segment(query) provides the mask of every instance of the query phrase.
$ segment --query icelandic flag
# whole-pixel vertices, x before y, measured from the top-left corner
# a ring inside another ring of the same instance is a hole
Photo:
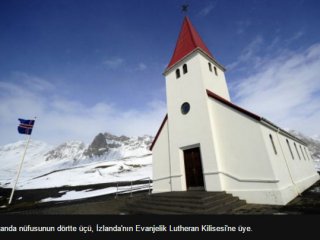
[[[24,134],[31,135],[33,127],[35,120],[29,120],[21,119],[17,119],[21,122],[20,123],[18,127],[18,131],[20,134]]]

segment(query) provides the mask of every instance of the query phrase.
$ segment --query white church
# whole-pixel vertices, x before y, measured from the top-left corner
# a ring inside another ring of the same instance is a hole
[[[224,73],[225,69],[212,55],[191,23],[188,17],[185,16],[173,55],[164,73],[166,81],[167,113],[150,148],[153,154],[153,193],[177,191],[224,191],[245,200],[249,203],[285,205],[317,181],[319,176],[315,169],[309,150],[304,142],[267,120],[232,103],[230,97]]]

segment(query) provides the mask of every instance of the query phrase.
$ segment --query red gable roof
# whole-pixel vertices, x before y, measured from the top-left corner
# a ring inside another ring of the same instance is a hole
[[[204,43],[200,36],[195,29],[191,23],[191,22],[187,16],[184,19],[182,26],[176,45],[173,55],[168,65],[167,69],[171,67],[180,60],[195,49],[199,48],[212,58],[214,58],[213,57],[209,50]]]

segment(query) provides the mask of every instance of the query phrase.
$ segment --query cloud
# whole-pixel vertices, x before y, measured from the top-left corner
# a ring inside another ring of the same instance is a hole
[[[267,42],[260,34],[256,36],[250,41],[248,45],[243,48],[239,57],[235,61],[230,64],[226,66],[228,70],[247,71],[245,64],[250,64],[252,68],[259,68],[265,64],[265,62],[272,58],[283,55],[286,56],[286,52],[290,51],[291,44],[300,38],[304,35],[304,31],[298,31],[290,37],[286,39],[282,39],[280,36],[276,36],[272,39]],[[261,56],[265,56],[264,58]]]
[[[237,27],[236,32],[238,34],[243,34],[248,27],[252,25],[251,21],[247,20],[243,20],[245,21],[240,21],[236,22]]]
[[[104,61],[103,63],[109,68],[112,69],[116,69],[122,66],[124,63],[125,62],[124,59],[117,57],[116,58],[112,58]]]
[[[260,61],[259,50],[260,52],[261,47],[264,42],[262,37],[260,36],[256,36],[242,51],[240,55],[236,61],[226,66],[228,70],[231,70],[237,67],[237,70],[241,70],[241,68],[239,68],[239,65],[243,65],[241,64],[246,63],[250,60],[251,64],[258,64]]]
[[[166,111],[165,103],[155,99],[151,101],[142,108],[144,110],[130,109],[119,109],[114,103],[98,102],[89,106],[84,103],[67,98],[59,94],[55,87],[47,84],[47,80],[25,74],[25,78],[18,81],[0,81],[0,100],[2,104],[0,106],[0,130],[1,134],[0,145],[20,140],[24,136],[17,134],[18,118],[32,118],[37,115],[37,118],[33,133],[33,138],[45,141],[54,144],[58,144],[68,140],[76,139],[90,143],[95,135],[100,132],[110,132],[114,134],[122,134],[130,136],[137,136],[145,134],[154,135],[161,123]],[[32,80],[36,78],[39,85],[42,91],[23,84],[28,77]]]
[[[204,16],[204,17],[210,14],[210,13],[215,7],[217,3],[218,2],[211,2],[211,3],[207,5],[202,9],[200,10],[199,15]]]
[[[139,71],[143,71],[147,69],[147,68],[146,64],[142,63],[139,63],[137,69]]]
[[[126,62],[124,59],[118,57],[116,58],[112,58],[105,61],[102,63],[105,65],[110,69],[114,70],[119,68],[123,66]],[[147,65],[145,63],[141,62],[140,63],[131,65],[132,66],[126,66],[126,68],[125,70],[130,72],[139,71],[143,71],[147,69]]]
[[[244,77],[233,79],[236,84],[233,84],[231,89],[234,94],[234,99],[236,103],[274,122],[281,127],[298,130],[309,135],[319,134],[320,132],[320,68],[320,43],[318,43],[299,51],[291,51],[287,49],[282,49],[277,51],[272,56],[268,55],[258,57],[254,55],[254,51],[249,52],[247,56],[253,59],[259,58],[259,62],[264,64],[255,64],[247,65],[246,69],[249,74]],[[240,57],[240,61],[245,58]]]
[[[292,37],[286,40],[286,43],[289,44],[292,42],[296,41],[296,40],[301,38],[305,33],[301,30],[297,32],[292,36]]]

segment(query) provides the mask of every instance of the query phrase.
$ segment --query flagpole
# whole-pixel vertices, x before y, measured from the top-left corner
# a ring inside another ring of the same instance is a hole
[[[20,163],[19,169],[16,177],[15,183],[12,189],[10,197],[9,202],[8,204],[10,205],[12,201],[13,196],[18,180],[19,177],[21,172],[22,167],[26,153],[30,140],[31,136],[31,133],[28,137],[26,145],[24,151],[21,162]]]
[[[10,205],[11,204],[14,193],[18,180],[19,177],[21,172],[22,167],[26,153],[31,137],[31,133],[28,137],[26,145],[24,151],[21,162],[20,163],[19,169],[17,174],[15,183],[12,189],[10,197],[8,204]]]

